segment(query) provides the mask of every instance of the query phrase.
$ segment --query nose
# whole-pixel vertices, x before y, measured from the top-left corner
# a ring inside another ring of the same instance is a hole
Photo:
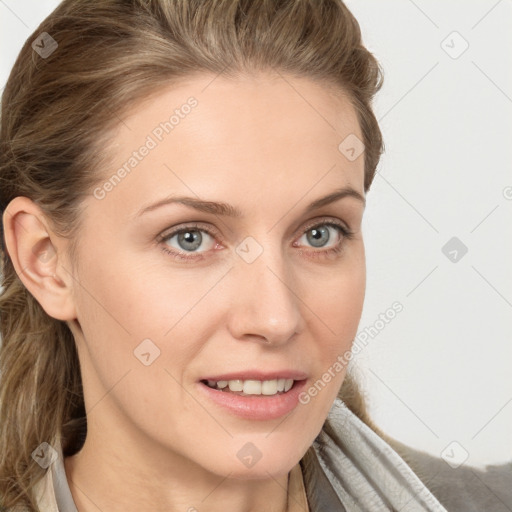
[[[258,259],[250,264],[240,260],[231,274],[233,290],[228,326],[231,335],[237,339],[254,340],[273,345],[281,345],[287,342],[296,334],[302,331],[303,325],[303,319],[300,308],[300,299],[294,291],[293,275],[290,269],[286,267],[280,255],[271,256],[266,250]]]

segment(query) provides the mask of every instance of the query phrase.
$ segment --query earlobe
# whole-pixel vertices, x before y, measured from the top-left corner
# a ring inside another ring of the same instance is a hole
[[[60,241],[58,236],[52,232],[45,216],[40,207],[27,197],[18,196],[10,202],[4,212],[2,219],[7,252],[19,277],[27,289],[39,303],[49,316],[64,321],[76,319],[76,313],[72,295],[72,280],[63,265],[63,253],[64,245],[57,245]]]

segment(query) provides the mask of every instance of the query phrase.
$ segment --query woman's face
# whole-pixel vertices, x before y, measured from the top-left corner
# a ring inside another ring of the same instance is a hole
[[[78,323],[71,323],[79,351],[88,420],[88,443],[122,457],[151,461],[163,468],[171,460],[181,460],[183,468],[198,468],[235,478],[266,478],[269,474],[285,474],[297,463],[317,436],[346,374],[344,369],[333,370],[338,357],[351,347],[362,311],[365,288],[365,257],[361,227],[364,199],[364,156],[353,143],[362,137],[354,109],[347,100],[310,80],[261,74],[256,77],[232,80],[203,75],[164,90],[125,115],[108,150],[113,156],[111,168],[105,169],[104,179],[86,200],[72,292]],[[288,392],[279,391],[292,378],[293,386]],[[341,189],[354,191],[352,195],[337,194]],[[352,239],[343,234],[344,228],[353,232]]]

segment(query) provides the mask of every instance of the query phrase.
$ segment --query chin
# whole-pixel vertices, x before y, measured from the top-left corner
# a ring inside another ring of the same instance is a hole
[[[230,478],[243,480],[258,479],[267,479],[271,476],[277,478],[288,474],[299,461],[309,447],[307,440],[299,439],[293,442],[294,437],[289,433],[279,433],[282,435],[274,434],[247,435],[242,438],[237,437],[219,453],[213,449],[208,461],[204,461],[203,467],[214,473],[225,476],[229,474]],[[286,442],[282,441],[282,436],[286,436]],[[273,435],[277,435],[275,439],[271,439]]]

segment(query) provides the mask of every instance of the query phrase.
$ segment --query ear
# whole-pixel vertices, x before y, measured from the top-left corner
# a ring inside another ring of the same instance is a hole
[[[65,246],[64,240],[52,232],[46,217],[38,205],[26,197],[18,196],[7,205],[2,218],[6,248],[17,274],[27,289],[35,298],[49,316],[62,321],[72,321],[77,317],[72,292],[73,276],[65,264],[64,252]]]

